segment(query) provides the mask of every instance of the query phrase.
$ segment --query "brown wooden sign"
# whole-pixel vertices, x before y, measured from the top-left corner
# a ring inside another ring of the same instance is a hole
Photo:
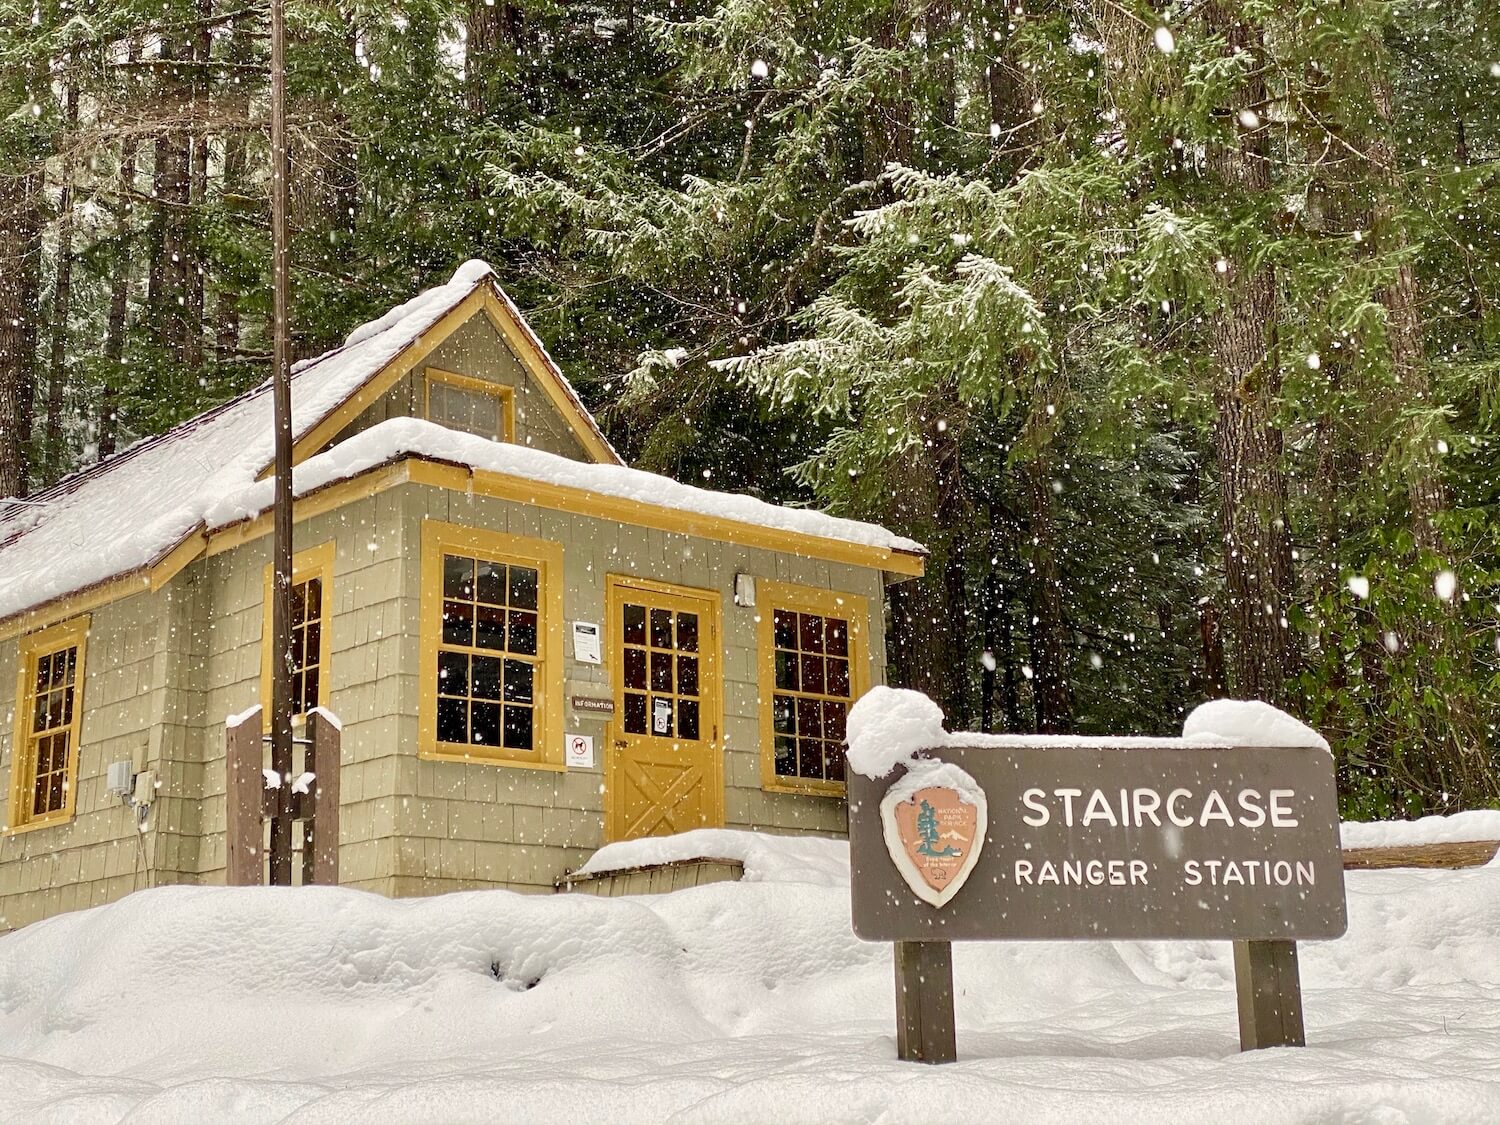
[[[573,695],[570,699],[570,705],[575,713],[588,714],[613,715],[616,709],[614,699],[607,697],[600,697]]]
[[[1333,762],[1323,747],[1211,748],[1182,743],[1016,742],[994,747],[938,747],[876,780],[847,769],[853,927],[866,940],[895,942],[898,1057],[937,1064],[957,1059],[951,948],[953,940],[1233,939],[1242,1050],[1304,1043],[1296,939],[1339,937],[1347,927]]]
[[[1333,938],[1345,932],[1346,918],[1334,773],[1329,752],[1316,748],[1207,748],[1177,744],[1129,747],[1033,745],[935,749],[927,762],[878,780],[848,771],[854,930],[866,940],[1263,939]],[[974,856],[965,855],[960,801],[951,787],[927,800],[934,842],[925,858],[914,834],[920,807],[904,801],[910,829],[894,849],[882,803],[900,788],[921,794],[922,778],[955,768],[970,779],[989,824]],[[952,878],[971,857],[961,888],[942,904],[913,888],[910,867]]]

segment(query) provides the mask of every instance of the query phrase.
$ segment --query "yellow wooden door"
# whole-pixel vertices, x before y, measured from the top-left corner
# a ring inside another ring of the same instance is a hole
[[[721,668],[719,634],[719,599],[717,593],[613,576],[609,579],[606,636],[609,644],[616,710],[610,729],[606,800],[607,836],[613,841],[723,825],[723,792],[721,749]]]

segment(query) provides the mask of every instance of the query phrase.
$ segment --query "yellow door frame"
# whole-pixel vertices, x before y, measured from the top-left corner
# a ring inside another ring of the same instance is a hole
[[[706,827],[722,827],[724,822],[723,700],[722,599],[718,591],[611,573],[606,579],[606,631],[615,714],[606,726],[604,814],[605,841],[622,840],[624,807],[620,800],[622,756],[642,736],[624,734],[624,643],[620,624],[623,604],[630,600],[663,608],[695,608],[705,625],[706,640],[700,638],[700,732],[709,760],[704,782],[709,788],[704,804]],[[662,603],[689,603],[686,607]]]

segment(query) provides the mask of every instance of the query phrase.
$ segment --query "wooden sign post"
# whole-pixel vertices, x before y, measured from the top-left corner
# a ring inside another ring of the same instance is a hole
[[[1234,941],[1242,1050],[1305,1043],[1295,940],[1339,937],[1347,925],[1332,756],[1322,747],[1217,747],[1182,743],[1075,739],[1062,742],[1009,740],[997,746],[937,746],[874,779],[848,769],[853,926],[860,938],[895,943],[898,1056],[909,1061],[946,1062],[956,1059],[951,946],[953,940],[1129,940],[1222,939]]]
[[[338,830],[341,730],[337,720],[321,708],[314,709],[307,717],[307,738],[295,740],[304,750],[304,774],[312,774],[307,791],[299,791],[295,777],[279,774],[277,787],[267,785],[261,708],[257,706],[226,724],[226,881],[227,885],[262,885],[266,871],[265,821],[272,821],[270,869],[291,871],[292,821],[304,822],[303,883],[338,884]],[[286,808],[286,823],[277,823]]]

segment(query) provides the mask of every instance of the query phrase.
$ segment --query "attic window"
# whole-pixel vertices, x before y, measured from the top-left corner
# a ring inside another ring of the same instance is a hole
[[[68,819],[73,815],[82,706],[80,697],[84,674],[84,654],[89,618],[82,617],[21,639],[19,656],[21,671],[13,758],[10,826],[12,830],[35,827]]]
[[[494,382],[431,368],[426,371],[425,398],[425,413],[428,420],[445,427],[496,441],[509,442],[514,440],[514,397],[513,388]]]

